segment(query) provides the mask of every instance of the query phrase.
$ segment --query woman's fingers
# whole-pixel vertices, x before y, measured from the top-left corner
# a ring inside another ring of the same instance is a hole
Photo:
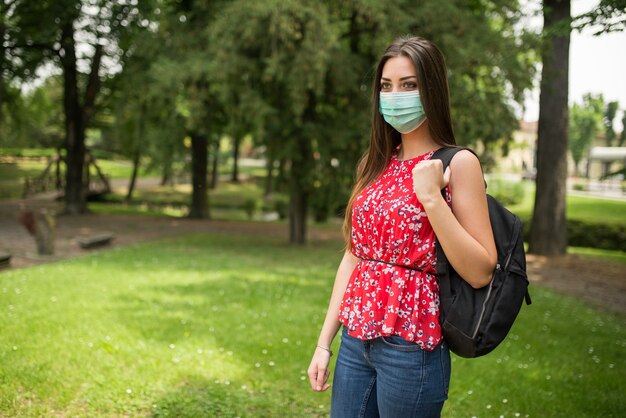
[[[311,386],[313,390],[318,391],[323,391],[327,390],[330,386],[330,384],[326,383],[329,377],[330,373],[327,367],[322,366],[315,363],[312,363],[308,370],[308,374]]]

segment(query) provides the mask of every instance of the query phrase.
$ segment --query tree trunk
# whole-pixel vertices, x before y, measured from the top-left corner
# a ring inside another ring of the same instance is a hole
[[[287,183],[285,176],[285,172],[286,160],[284,157],[280,157],[277,172],[275,177],[274,186],[274,190],[281,191],[285,191]]]
[[[267,171],[265,189],[265,194],[264,192],[265,197],[267,197],[271,196],[273,192],[274,174],[273,175],[274,167],[274,159],[270,156],[272,155],[268,155],[267,160]]]
[[[537,172],[535,203],[530,234],[529,253],[548,255],[565,254],[567,246],[566,223],[566,196],[568,129],[568,93],[569,47],[570,33],[569,28],[558,30],[557,25],[562,25],[570,19],[570,0],[543,0],[545,42],[542,52],[543,65],[540,98],[540,109],[538,127]]]
[[[136,181],[140,162],[141,153],[141,149],[140,145],[143,140],[145,129],[145,124],[147,108],[147,104],[143,100],[137,120],[137,132],[134,138],[133,145],[134,151],[132,165],[133,163],[133,168],[130,181],[125,199],[126,204],[130,202],[136,185]]]
[[[125,202],[128,203],[131,201],[133,192],[136,185],[136,180],[138,172],[140,159],[140,151],[136,150],[133,156],[133,162],[132,160],[133,167],[131,177],[128,188],[127,194],[125,198]]]
[[[164,165],[162,169],[160,184],[160,186],[164,186],[170,183],[171,181],[171,175],[172,177],[171,169],[168,165]]]
[[[192,152],[192,200],[189,215],[190,218],[203,219],[209,217],[208,208],[207,182],[208,146],[208,140],[206,135],[191,134]]]
[[[290,188],[290,244],[302,244],[306,243],[306,229],[308,198],[311,190],[310,179],[313,165],[312,148],[311,139],[306,133],[305,127],[310,124],[316,123],[316,114],[315,110],[316,104],[315,97],[312,91],[309,91],[307,107],[303,114],[303,121],[304,127],[299,130],[299,134],[296,138],[296,146],[291,157],[291,171],[289,180]]]
[[[83,119],[78,96],[78,80],[76,62],[73,22],[71,21],[64,25],[62,36],[62,46],[64,53],[62,59],[64,82],[64,103],[67,153],[66,158],[65,210],[69,214],[77,214],[86,212],[86,202],[83,190],[83,170],[85,154]]]
[[[214,142],[213,147],[212,169],[211,170],[211,181],[210,188],[213,190],[217,188],[218,181],[219,175],[219,140]]]
[[[237,134],[233,139],[233,168],[231,180],[233,182],[239,182],[239,174],[238,163],[240,148],[240,144],[241,140]]]
[[[306,243],[306,226],[308,195],[306,187],[302,187],[302,178],[306,178],[308,173],[303,168],[302,161],[298,158],[291,161],[291,175],[289,181],[290,190],[289,197],[289,242],[292,244],[302,244]]]
[[[3,108],[5,85],[3,76],[5,72],[5,58],[6,56],[4,43],[6,28],[5,30],[4,17],[0,21],[0,37],[3,41],[0,44],[0,121],[3,121]],[[6,13],[4,1],[0,7],[0,11],[3,15]],[[3,139],[1,135],[2,131],[0,129],[0,143],[3,143]]]

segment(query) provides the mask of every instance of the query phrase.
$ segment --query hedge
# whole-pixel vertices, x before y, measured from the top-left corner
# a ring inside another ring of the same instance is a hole
[[[626,226],[622,224],[610,224],[567,219],[567,232],[568,246],[594,248],[598,249],[615,250],[626,252]],[[531,220],[522,218],[525,242],[528,242],[530,235],[530,228]]]

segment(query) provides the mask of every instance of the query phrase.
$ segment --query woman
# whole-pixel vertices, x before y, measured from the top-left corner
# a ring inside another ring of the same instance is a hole
[[[344,325],[333,383],[331,417],[439,417],[447,394],[450,376],[450,356],[439,326],[439,302],[434,241],[438,240],[453,268],[475,288],[487,285],[496,263],[496,249],[489,221],[485,188],[480,164],[475,155],[466,150],[457,153],[444,174],[440,160],[429,160],[436,149],[456,145],[450,115],[447,71],[442,54],[433,43],[418,37],[405,37],[396,40],[388,47],[377,66],[374,82],[372,129],[369,148],[358,166],[356,183],[347,207],[344,230],[347,247],[337,272],[328,310],[308,372],[313,391],[328,390],[330,346],[340,326]],[[446,189],[446,199],[441,195],[442,188]]]

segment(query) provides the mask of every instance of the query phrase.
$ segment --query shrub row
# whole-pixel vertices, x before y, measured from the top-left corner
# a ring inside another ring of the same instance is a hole
[[[609,224],[576,220],[567,220],[567,229],[568,245],[570,246],[622,251],[626,252],[626,226],[622,224]],[[527,243],[530,235],[530,225],[531,223],[529,219],[522,219],[524,228],[524,238]]]

